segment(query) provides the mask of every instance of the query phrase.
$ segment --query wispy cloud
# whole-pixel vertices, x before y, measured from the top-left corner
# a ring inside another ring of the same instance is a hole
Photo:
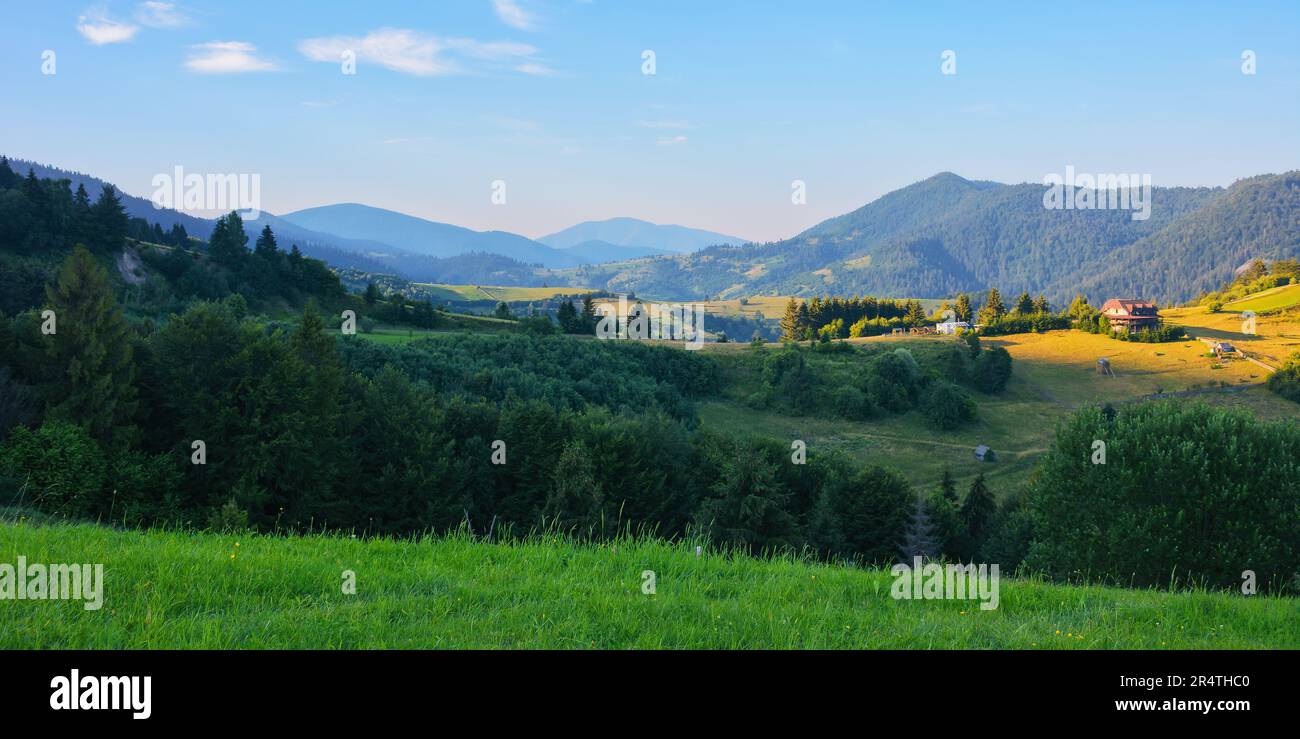
[[[688,139],[684,134],[672,137],[662,137],[657,140],[657,145],[662,146],[673,146],[686,143]]]
[[[148,0],[137,5],[134,15],[136,21],[151,28],[172,28],[184,26],[190,24],[190,18],[173,3],[154,0]]]
[[[235,41],[215,41],[192,46],[193,51],[185,63],[186,68],[198,73],[215,74],[243,73],[276,70],[277,66],[272,62],[259,58],[256,54],[256,47],[250,43]]]
[[[551,76],[555,74],[554,70],[542,64],[529,62],[515,66],[515,71],[525,74],[535,76]]]
[[[109,18],[106,10],[101,6],[88,9],[78,17],[77,26],[78,32],[91,43],[95,45],[102,45],[125,42],[131,40],[139,29],[136,25]]]
[[[492,0],[493,7],[500,20],[507,25],[517,29],[526,31],[533,30],[536,26],[535,18],[532,14],[522,8],[516,0]]]
[[[369,62],[394,71],[419,76],[436,76],[467,72],[466,61],[486,62],[488,66],[506,64],[517,71],[527,74],[550,73],[544,66],[532,59],[538,52],[537,48],[528,44],[505,41],[485,42],[467,38],[441,38],[409,29],[382,28],[361,36],[337,36],[310,38],[299,42],[298,50],[311,61],[339,63],[345,51],[353,52],[359,62]]]

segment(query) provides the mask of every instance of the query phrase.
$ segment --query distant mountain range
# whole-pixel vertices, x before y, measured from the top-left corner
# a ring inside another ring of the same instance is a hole
[[[491,253],[509,257],[523,263],[540,265],[550,268],[569,267],[587,263],[585,259],[516,234],[499,231],[480,232],[458,226],[437,222],[384,209],[355,203],[344,203],[301,210],[283,215],[284,220],[301,227],[350,239],[365,240],[383,243],[412,254],[444,258],[472,252]]]
[[[538,239],[542,243],[555,248],[569,249],[595,242],[607,245],[618,246],[646,251],[641,257],[653,253],[689,253],[709,246],[720,245],[737,245],[747,243],[746,239],[713,232],[676,225],[660,225],[633,218],[622,217],[598,221],[587,221]]]
[[[558,249],[513,233],[495,231],[481,232],[365,205],[349,203],[300,210],[280,217],[263,211],[256,220],[244,223],[251,243],[264,226],[270,225],[282,245],[296,244],[306,255],[324,260],[333,265],[375,272],[389,272],[417,281],[458,282],[480,282],[484,284],[521,285],[544,281],[548,270],[670,253],[669,249],[611,244],[593,241]],[[173,210],[155,208],[150,200],[118,190],[128,214],[168,228],[179,223],[193,236],[207,239],[216,221]],[[91,199],[96,199],[106,183],[97,177],[25,160],[10,159],[11,167],[23,175],[30,167],[38,177],[68,179],[73,189],[84,184]],[[672,245],[682,243],[678,228],[648,225],[666,230]]]
[[[1043,206],[1044,185],[972,181],[947,172],[890,193],[850,213],[823,222],[790,239],[770,244],[709,248],[693,253],[575,269],[572,281],[662,299],[698,299],[711,296],[861,294],[895,297],[938,298],[997,287],[1005,294],[1042,293],[1058,305],[1082,291],[1095,301],[1115,296],[1142,297],[1168,302],[1187,300],[1228,280],[1234,268],[1253,258],[1273,259],[1300,257],[1300,172],[1252,177],[1225,188],[1152,188],[1150,218],[1134,221],[1129,210],[1055,210]]]
[[[265,224],[271,226],[283,248],[296,243],[304,253],[340,267],[395,274],[414,281],[512,285],[568,284],[677,300],[758,295],[869,294],[886,297],[940,298],[997,287],[1006,295],[1043,293],[1058,306],[1082,291],[1095,301],[1115,296],[1142,297],[1166,303],[1186,301],[1229,280],[1235,268],[1253,259],[1300,258],[1300,171],[1246,178],[1226,188],[1153,188],[1149,219],[1133,220],[1129,210],[1052,210],[1043,206],[1044,185],[973,181],[945,172],[886,195],[850,213],[827,220],[781,243],[751,244],[722,234],[625,218],[582,223],[538,240],[500,231],[481,232],[359,204],[330,205],[277,216],[267,213],[245,225],[252,241]],[[215,221],[153,206],[149,200],[121,193],[128,214],[168,227],[178,222],[192,235],[207,239]],[[97,178],[22,160],[10,160],[14,171],[82,183],[93,200],[105,184]]]

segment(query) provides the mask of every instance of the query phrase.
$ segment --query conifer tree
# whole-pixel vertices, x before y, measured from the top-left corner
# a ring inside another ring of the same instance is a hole
[[[795,342],[799,341],[802,337],[799,331],[799,315],[800,317],[799,302],[795,298],[791,297],[787,302],[783,316],[780,323],[782,341],[788,341]]]
[[[214,261],[227,266],[233,266],[239,264],[247,254],[247,235],[244,229],[242,219],[237,212],[234,211],[218,219],[209,240],[209,255]]]
[[[985,304],[979,313],[980,323],[987,324],[995,323],[1003,317],[1006,313],[1006,307],[997,288],[992,288],[989,292]]]
[[[51,416],[83,425],[100,442],[127,441],[136,407],[135,368],[129,328],[116,302],[107,273],[85,247],[78,245],[64,263],[55,284],[46,288],[48,305],[54,313],[54,333],[46,337],[51,364],[62,374],[46,388],[52,405]]]
[[[128,231],[129,219],[114,186],[105,185],[91,210],[92,219],[97,247],[103,250],[111,252],[121,249]]]
[[[961,293],[957,297],[954,309],[955,319],[960,322],[971,322],[973,318],[973,311],[969,296],[965,293]]]
[[[1034,312],[1034,301],[1027,291],[1021,293],[1016,302],[1015,312],[1021,315],[1028,315]]]
[[[926,505],[921,499],[917,497],[904,529],[903,539],[898,548],[904,562],[911,564],[916,557],[920,557],[923,562],[935,559],[941,553],[941,543],[935,535],[935,528]]]
[[[966,553],[967,557],[974,558],[987,535],[989,527],[996,514],[996,503],[986,485],[983,473],[980,473],[973,482],[961,507],[960,514],[970,542],[970,548]]]
[[[263,229],[255,243],[254,253],[272,262],[279,253],[275,236],[269,225],[265,225]]]

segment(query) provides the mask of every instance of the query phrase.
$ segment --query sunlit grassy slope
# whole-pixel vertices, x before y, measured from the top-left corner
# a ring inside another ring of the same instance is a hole
[[[984,338],[984,344],[1004,346],[1014,358],[1013,376],[1003,395],[974,394],[979,410],[978,420],[955,431],[937,431],[916,412],[864,421],[792,416],[748,407],[742,399],[757,388],[741,386],[723,398],[700,404],[700,416],[705,426],[729,433],[749,433],[785,441],[804,440],[812,454],[839,449],[858,462],[883,466],[897,471],[922,491],[934,488],[946,468],[952,471],[962,491],[977,474],[984,473],[995,495],[1002,497],[1023,486],[1031,476],[1038,456],[1050,446],[1057,423],[1086,403],[1124,403],[1158,393],[1194,392],[1188,402],[1243,408],[1264,419],[1300,418],[1300,406],[1263,389],[1268,370],[1240,359],[1221,363],[1207,356],[1208,347],[1197,339],[1160,344],[1129,343],[1074,330]],[[850,341],[857,345],[915,348],[953,338],[879,337]],[[752,351],[746,344],[706,345],[706,351],[727,354]],[[983,443],[993,448],[998,461],[985,464],[974,457],[974,447]],[[1096,361],[1102,357],[1109,358],[1114,374],[1111,378],[1096,374]],[[1260,319],[1260,331],[1274,331],[1274,324]],[[761,351],[778,352],[778,346],[770,345]]]
[[[979,610],[977,601],[907,601],[889,597],[893,578],[888,572],[812,564],[788,558],[771,560],[723,556],[710,551],[696,559],[693,546],[641,541],[586,547],[555,539],[516,544],[486,544],[459,538],[406,541],[115,531],[89,525],[35,525],[0,522],[0,562],[99,562],[105,569],[105,603],[100,611],[87,611],[77,601],[0,601],[0,648],[1007,648],[1011,649],[1300,647],[1296,600],[1202,592],[1178,593],[1053,585],[1003,579],[997,610]],[[343,571],[356,572],[356,595],[342,593]],[[642,594],[643,572],[655,572],[655,595]]]
[[[1295,301],[1300,301],[1300,284],[1266,291],[1226,305],[1220,313],[1210,313],[1203,307],[1198,306],[1161,311],[1169,321],[1185,326],[1190,333],[1199,337],[1232,342],[1238,348],[1274,367],[1281,366],[1289,355],[1300,350],[1300,308],[1296,307]],[[1255,311],[1254,333],[1249,333],[1249,325],[1243,312],[1247,310]]]
[[[593,292],[590,288],[567,287],[535,287],[463,285],[424,283],[415,283],[434,293],[434,300],[471,301],[506,301],[543,300],[559,295],[579,295]]]

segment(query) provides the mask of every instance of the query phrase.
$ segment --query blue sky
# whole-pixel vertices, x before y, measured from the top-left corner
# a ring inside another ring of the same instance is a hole
[[[0,152],[94,174],[147,198],[154,174],[173,171],[259,173],[264,209],[276,213],[336,202],[361,202],[478,229],[501,229],[537,237],[583,220],[625,216],[706,228],[757,240],[779,239],[939,171],[1005,182],[1039,181],[1072,165],[1080,172],[1150,173],[1155,185],[1226,185],[1241,177],[1300,168],[1300,2],[939,3],[507,0],[376,1],[5,2],[0,35]],[[342,49],[357,52],[356,75],[342,74]],[[790,203],[793,180],[807,183],[807,204]],[[941,74],[943,51],[956,52],[956,75]],[[490,202],[494,180],[506,182],[506,205]],[[55,51],[56,74],[42,74],[42,52]],[[1244,50],[1255,53],[1256,75],[1241,73]],[[655,51],[655,75],[642,74],[644,50]]]

